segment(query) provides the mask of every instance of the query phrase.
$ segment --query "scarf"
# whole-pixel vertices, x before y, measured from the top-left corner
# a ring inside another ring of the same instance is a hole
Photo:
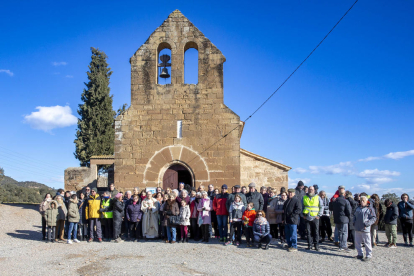
[[[142,200],[146,199],[146,196],[139,196],[141,197],[141,201]]]
[[[267,222],[266,218],[262,217],[259,217],[255,219],[254,223],[260,225],[267,224]]]

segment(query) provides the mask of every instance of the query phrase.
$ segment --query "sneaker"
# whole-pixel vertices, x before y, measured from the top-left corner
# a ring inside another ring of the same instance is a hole
[[[93,242],[93,239],[91,238],[87,241],[88,243]]]
[[[358,256],[353,257],[360,260],[364,259],[364,256],[356,255]]]
[[[397,248],[396,244],[394,243],[392,244],[390,244],[388,248]]]
[[[291,247],[290,250],[290,252],[296,252],[299,250],[296,248]]]
[[[102,239],[100,238],[98,238],[98,242],[101,243],[102,243]]]
[[[232,245],[233,244],[232,241],[229,241],[224,243],[225,246]]]
[[[236,242],[235,245],[238,246],[241,244],[238,242]]]
[[[67,244],[72,244],[73,243],[72,240],[68,239],[67,242]]]
[[[120,238],[116,238],[118,239],[115,239],[115,243],[121,243],[125,241]]]
[[[77,243],[81,243],[80,242],[78,239],[74,239],[73,242]]]

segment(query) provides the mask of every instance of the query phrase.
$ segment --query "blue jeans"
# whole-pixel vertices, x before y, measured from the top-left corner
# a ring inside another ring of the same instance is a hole
[[[218,225],[219,234],[220,238],[227,238],[228,232],[228,226],[227,222],[228,220],[228,216],[226,215],[217,215],[217,219]]]
[[[285,235],[288,246],[290,249],[290,247],[297,248],[297,225],[295,224],[285,224]]]
[[[167,226],[166,229],[167,227],[167,236],[169,241],[176,241],[176,227]],[[171,235],[171,231],[172,233],[172,238]]]
[[[77,239],[77,235],[78,223],[71,222],[69,223],[68,232],[68,240],[70,240],[71,239],[72,231],[73,229],[73,237],[74,237],[73,239]]]
[[[343,249],[347,249],[348,248],[347,244],[348,234],[348,224],[336,224],[336,228],[338,228],[339,247],[339,248]]]
[[[339,235],[338,228],[335,224],[334,237],[334,242],[339,242]]]

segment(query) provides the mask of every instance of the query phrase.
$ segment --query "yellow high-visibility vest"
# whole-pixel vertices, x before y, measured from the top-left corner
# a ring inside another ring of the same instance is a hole
[[[310,215],[314,217],[318,215],[320,207],[319,204],[319,196],[317,195],[313,196],[311,200],[306,194],[304,197],[303,195],[303,206],[304,204],[303,214],[307,214],[310,213]]]
[[[106,199],[108,200],[103,199],[101,200],[102,208],[105,208],[110,206],[110,203],[111,199]],[[103,218],[113,218],[113,212],[111,211],[109,212],[103,212],[102,214]]]

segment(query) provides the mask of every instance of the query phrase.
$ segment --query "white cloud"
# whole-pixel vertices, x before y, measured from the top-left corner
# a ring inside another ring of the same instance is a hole
[[[309,166],[310,172],[310,173],[315,174],[327,174],[331,175],[334,174],[351,175],[355,173],[355,169],[353,165],[353,163],[348,161],[349,162],[342,162],[338,164],[334,165],[326,166]]]
[[[301,174],[306,172],[309,170],[302,168],[296,168],[291,171],[293,171],[299,174]]]
[[[67,65],[67,62],[62,62],[64,61],[60,62],[52,62],[52,65],[55,66],[63,66]]]
[[[409,156],[414,155],[414,150],[408,150],[410,151],[400,152],[392,152],[383,156],[386,158],[388,158],[396,160],[399,159]]]
[[[396,171],[382,170],[375,169],[371,170],[365,170],[359,173],[358,174],[359,177],[366,178],[376,178],[387,177],[400,176],[401,173]]]
[[[377,160],[381,159],[381,157],[370,157],[366,158],[357,160],[360,162],[366,162],[370,161]]]
[[[0,69],[0,73],[5,73],[12,77],[13,75],[14,77],[14,73],[9,70],[4,69]]]
[[[375,160],[386,159],[393,159],[395,160],[400,159],[405,157],[414,155],[414,150],[408,150],[410,151],[398,152],[392,152],[383,156],[379,157],[370,157],[357,160],[360,162],[366,162]]]
[[[64,77],[69,78],[73,78],[73,76],[71,75],[67,75]]]
[[[66,127],[77,124],[77,119],[72,113],[72,109],[68,106],[62,106],[56,105],[58,106],[45,107],[39,106],[35,108],[39,111],[32,112],[30,115],[25,115],[25,122],[29,124],[32,128],[37,129],[43,130],[47,132],[55,128],[61,128]]]

